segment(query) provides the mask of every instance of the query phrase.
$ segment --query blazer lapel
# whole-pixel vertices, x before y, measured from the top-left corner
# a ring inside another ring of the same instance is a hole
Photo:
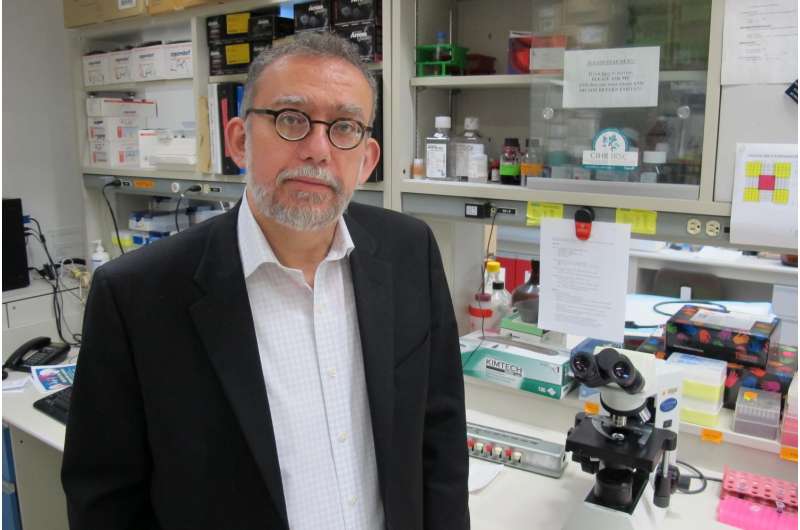
[[[391,448],[394,402],[394,325],[392,274],[392,264],[376,257],[377,244],[371,235],[347,214],[345,220],[355,247],[350,256],[351,273],[356,303],[373,433],[379,477],[384,505],[387,501],[386,492],[390,478],[388,463],[391,459]]]
[[[238,206],[229,212],[211,230],[205,253],[195,274],[195,281],[206,294],[189,308],[192,318],[234,411],[278,512],[288,529],[288,523],[277,451],[255,333],[238,246],[237,230]]]

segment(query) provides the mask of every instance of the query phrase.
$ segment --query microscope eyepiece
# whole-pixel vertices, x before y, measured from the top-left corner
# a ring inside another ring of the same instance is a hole
[[[619,359],[613,364],[611,372],[614,380],[622,389],[631,394],[638,393],[644,385],[644,380],[640,373],[629,359],[623,355],[619,355]]]
[[[629,359],[613,348],[605,348],[596,355],[586,352],[580,352],[574,355],[570,362],[575,379],[589,387],[599,387],[613,382],[628,393],[633,394],[637,393],[644,387],[644,380],[640,373]]]

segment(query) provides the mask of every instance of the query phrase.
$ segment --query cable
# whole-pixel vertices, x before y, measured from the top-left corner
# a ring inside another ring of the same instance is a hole
[[[717,302],[706,300],[672,300],[668,301],[662,301],[653,305],[652,310],[657,313],[669,317],[675,316],[674,314],[659,310],[658,308],[664,305],[681,303],[685,305],[689,304],[690,305],[702,304],[714,306],[717,309],[724,313],[728,313],[730,311],[725,306]]]
[[[117,239],[117,243],[121,253],[124,255],[125,253],[121,240],[115,214],[112,208],[109,200],[105,192],[106,188],[111,187],[120,187],[122,182],[118,179],[114,179],[114,180],[105,184],[102,189],[102,194],[108,207],[109,211],[111,215]]]
[[[483,294],[485,290],[485,269],[489,256],[489,251],[497,214],[498,210],[494,207],[494,213],[492,217],[492,221],[485,255],[481,268],[481,279],[479,292],[475,294]],[[484,342],[485,332],[484,323],[485,325],[485,317],[481,316],[481,337],[479,342],[477,345],[469,355],[466,361],[461,364],[466,365],[470,361],[472,356],[478,351]],[[479,306],[482,310],[481,304],[481,300],[478,300]]]
[[[678,491],[685,494],[698,494],[703,492],[707,487],[709,481],[722,482],[722,478],[710,477],[706,476],[696,467],[684,461],[677,460],[676,463],[687,468],[696,473],[696,476],[679,477],[678,486]],[[692,479],[698,479],[702,481],[702,485],[698,488],[694,490],[689,489],[689,483]]]
[[[201,186],[196,184],[189,187],[185,192],[181,193],[178,199],[177,204],[175,210],[175,221],[176,233],[181,231],[179,224],[179,214],[180,204],[184,197],[185,197],[185,193],[196,192],[201,191]]]

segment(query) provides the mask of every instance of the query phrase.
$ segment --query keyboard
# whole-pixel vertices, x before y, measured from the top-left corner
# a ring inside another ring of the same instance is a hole
[[[34,408],[44,413],[65,425],[67,422],[72,390],[71,386],[47,396],[33,403]]]

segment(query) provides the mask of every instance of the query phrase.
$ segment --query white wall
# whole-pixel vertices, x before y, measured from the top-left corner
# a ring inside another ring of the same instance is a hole
[[[3,198],[22,198],[23,212],[34,217],[42,224],[52,257],[83,257],[85,253],[82,181],[78,163],[75,113],[67,31],[63,26],[63,8],[61,0],[3,0],[2,5],[2,41],[3,97],[2,120],[3,131],[2,194]],[[41,266],[46,260],[39,244],[29,237],[29,265]]]

